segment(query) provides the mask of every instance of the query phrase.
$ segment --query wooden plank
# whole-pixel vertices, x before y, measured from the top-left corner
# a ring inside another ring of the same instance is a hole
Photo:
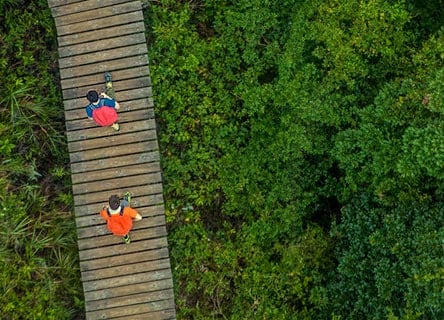
[[[126,101],[119,102],[121,108],[118,110],[118,114],[123,116],[123,112],[127,112],[137,110],[150,108],[151,110],[153,107],[153,98],[143,98],[141,99],[137,99]],[[85,125],[90,121],[87,117],[85,109],[87,104],[84,102],[78,105],[76,109],[69,110],[65,110],[65,122],[67,123],[67,127],[70,126],[69,122],[74,121],[85,121]],[[154,110],[148,112],[151,112],[154,114]],[[154,117],[147,117],[149,118],[155,118]]]
[[[86,301],[93,301],[97,300],[108,299],[116,297],[130,295],[136,293],[147,292],[151,292],[160,290],[169,289],[173,288],[171,279],[163,279],[161,280],[146,282],[137,283],[132,285],[126,285],[108,290],[86,291],[84,293]]]
[[[164,221],[165,219],[164,214],[164,210],[163,206],[156,205],[149,207],[137,207],[131,203],[131,206],[135,208],[143,218],[143,220],[137,222],[137,224],[134,224],[134,228],[144,227],[145,220],[149,220],[153,217],[158,216],[162,216]],[[96,206],[96,211],[94,214],[90,215],[76,217],[76,225],[79,229],[83,227],[104,224],[104,219],[100,216],[99,212],[102,207],[100,206]],[[165,222],[161,223],[165,225]]]
[[[131,142],[126,144],[120,145],[113,145],[108,142],[108,147],[103,147],[103,140],[109,140],[107,139],[95,139],[98,143],[99,148],[70,153],[70,157],[71,163],[82,162],[91,160],[107,158],[112,157],[116,157],[124,155],[158,150],[157,140],[151,140],[136,142]]]
[[[106,29],[94,30],[74,34],[70,34],[63,36],[58,37],[58,42],[59,48],[66,46],[78,44],[83,43],[87,43],[99,39],[106,39],[118,37],[129,34],[140,32],[145,32],[145,26],[143,20],[138,20],[134,21],[126,21],[126,24],[107,28]]]
[[[140,77],[122,80],[113,82],[116,93],[116,99],[121,100],[122,98],[119,93],[117,96],[117,92],[127,91],[140,88],[151,87],[151,78],[147,75]],[[79,86],[70,89],[62,90],[64,100],[78,99],[79,98],[83,100],[83,104],[88,103],[86,99],[86,93],[90,90],[95,90],[100,93],[106,90],[103,90],[104,83],[100,82],[99,84],[93,85]]]
[[[165,310],[154,312],[152,312],[148,314],[143,314],[131,315],[131,320],[148,320],[146,319],[155,320],[174,320],[176,319],[175,314],[175,310],[173,309],[167,309],[169,310]],[[116,317],[112,319],[114,320],[127,320],[127,319],[126,315],[122,317]]]
[[[103,248],[96,248],[85,250],[79,250],[79,256],[81,261],[114,256],[129,253],[146,250],[158,249],[159,248],[167,247],[167,241],[165,237],[160,238],[145,240],[143,241],[133,242],[129,245],[122,243],[107,247]]]
[[[132,186],[137,186],[144,183],[149,183],[153,184],[162,181],[162,177],[160,172],[156,172],[154,173],[145,173],[138,175],[129,176],[125,175],[120,177],[114,177],[114,178],[101,181],[93,181],[75,185],[73,187],[73,193],[75,196],[88,193],[89,194],[101,191],[110,190],[115,190],[117,187],[131,189]]]
[[[104,180],[109,179],[116,177],[130,176],[137,175],[145,173],[160,172],[161,170],[160,165],[157,161],[152,163],[132,164],[127,166],[118,168],[107,168],[103,170],[98,171],[94,171],[87,174],[72,174],[71,177],[72,184],[87,183],[87,182]]]
[[[61,58],[59,60],[59,68],[68,68],[76,66],[85,65],[91,65],[103,62],[104,61],[122,58],[137,55],[146,54],[147,50],[146,42],[125,47],[113,48],[111,47],[110,49],[97,52],[88,53],[79,55]]]
[[[123,122],[119,121],[120,125],[120,131],[117,132],[110,127],[90,126],[86,126],[81,130],[69,131],[65,132],[69,143],[79,141],[85,141],[88,139],[109,139],[114,135],[125,134],[132,133],[140,131],[154,130],[156,128],[147,122],[154,121],[153,119],[146,119],[144,120],[127,122]]]
[[[81,261],[80,264],[80,268],[83,273],[96,269],[101,270],[104,268],[117,266],[130,265],[138,262],[147,261],[154,261],[160,259],[164,259],[169,257],[168,247],[164,247],[159,249],[144,251],[140,251],[132,253],[124,254],[118,256],[99,258],[91,260]]]
[[[104,73],[97,73],[91,75],[81,76],[75,77],[77,78],[72,78],[61,80],[61,84],[62,90],[66,90],[75,88],[79,88],[79,85],[84,86],[94,86],[92,87],[98,86],[102,87],[104,84]],[[119,70],[112,72],[112,75],[114,82],[124,80],[148,76],[149,78],[150,71],[148,65],[141,66],[137,66],[133,68],[128,68],[123,70]],[[117,87],[121,87],[120,85]]]
[[[67,139],[69,143],[75,141],[99,138],[115,135],[117,135],[120,133],[129,133],[139,131],[147,130],[151,130],[156,128],[156,124],[154,119],[142,119],[144,120],[135,121],[128,123],[124,126],[121,126],[120,132],[116,132],[109,128],[103,127],[96,126],[96,127],[73,131],[69,131],[66,133]],[[109,129],[111,130],[105,130]]]
[[[103,80],[95,85],[80,85],[74,88],[63,90],[62,89],[63,99],[66,100],[81,98],[84,102],[88,102],[85,97],[88,91],[94,89],[99,92],[105,90],[102,90],[104,84]],[[151,87],[151,78],[147,75],[141,77],[122,80],[113,81],[113,86],[116,91],[121,91],[147,87]],[[119,98],[121,97],[115,96]]]
[[[174,305],[171,300],[160,300],[162,301],[147,302],[140,304],[129,305],[125,306],[106,309],[102,310],[94,311],[87,312],[86,315],[92,319],[106,319],[120,317],[124,317],[133,319],[132,315],[144,315],[146,319],[154,320],[159,319],[165,319],[165,316],[169,316],[171,315],[159,314],[155,315],[151,313],[161,311],[174,309]]]
[[[73,186],[73,193],[75,196],[83,194],[89,194],[101,191],[111,190],[115,190],[117,188],[124,188],[131,189],[131,187],[140,185],[142,183],[156,183],[162,181],[161,172],[155,173],[147,173],[136,176],[128,176],[118,177],[102,181],[95,181],[91,182]]]
[[[54,16],[55,24],[58,30],[62,26],[73,24],[77,24],[81,22],[85,23],[97,20],[100,22],[111,19],[114,16],[135,11],[140,11],[141,7],[140,1],[133,1],[129,2],[125,1],[107,0],[108,1],[85,1],[82,3],[77,4],[79,10],[69,12],[68,9],[73,9],[66,6],[58,8],[64,9],[62,15]],[[90,9],[87,9],[89,5]]]
[[[57,34],[60,36],[71,34],[79,33],[87,31],[94,30],[103,29],[115,26],[124,24],[128,21],[138,21],[143,20],[143,15],[141,10],[121,14],[107,19],[97,19],[88,21],[84,21],[67,25],[59,25],[57,28]]]
[[[104,186],[102,189],[92,184],[87,186],[91,191],[87,193],[83,191],[75,194],[75,203],[80,204],[101,197],[100,203],[106,203],[110,195],[120,193],[115,190],[131,190],[132,192],[140,191],[136,194],[144,196],[162,193],[162,189],[159,185],[161,184],[161,173],[150,173],[142,175],[140,178],[138,176],[134,176],[118,178],[119,182],[112,179],[97,183]],[[139,192],[144,190],[143,194]],[[98,210],[95,208],[94,212]],[[102,197],[107,194],[108,196]]]
[[[49,6],[52,9],[56,7],[65,5],[69,4],[84,1],[82,0],[47,0]]]
[[[112,234],[106,229],[105,225],[100,228],[101,230],[105,229],[107,234],[98,235],[93,238],[83,239],[78,239],[79,250],[84,250],[112,245],[116,245],[122,242],[121,236],[120,238]],[[137,229],[131,230],[130,235],[132,242],[137,241],[151,239],[166,237],[167,235],[166,229],[164,225],[156,227],[141,229]],[[140,223],[145,220],[151,220],[152,218],[144,219],[135,223],[136,227],[140,227]]]
[[[88,75],[95,74],[99,74],[103,75],[104,71],[109,71],[113,73],[118,70],[123,70],[134,67],[139,66],[148,65],[148,58],[146,54],[136,55],[128,57],[117,58],[113,60],[109,61],[104,61],[98,64],[74,66],[70,68],[59,68],[61,80],[72,78]]]
[[[160,280],[171,278],[171,271],[167,269],[150,271],[135,274],[131,273],[126,275],[123,274],[117,277],[110,279],[103,279],[99,278],[92,281],[83,281],[83,287],[85,292],[90,291],[101,290],[111,288],[118,287],[130,284]]]
[[[116,307],[142,303],[145,302],[164,300],[170,299],[173,297],[174,293],[172,289],[167,289],[151,292],[145,292],[122,297],[112,298],[101,300],[90,301],[85,303],[85,311],[92,311],[99,310]]]
[[[85,0],[81,1],[77,0],[48,0],[48,3],[52,10],[52,17],[58,17],[62,15],[65,15],[83,11],[87,11],[95,9],[98,9],[107,5],[113,5],[125,2],[129,2],[134,0],[108,0],[104,1],[98,0],[89,0],[85,1]]]
[[[148,98],[152,96],[152,87],[146,87],[144,88],[140,88],[128,90],[119,90],[115,90],[117,102],[118,100],[121,105],[122,104],[128,101],[141,99]],[[78,98],[64,101],[65,115],[67,110],[77,109],[81,109],[84,113],[86,105],[87,107],[88,102],[85,97],[81,98]],[[99,87],[94,89],[100,89]],[[86,117],[85,113],[83,116]],[[102,91],[101,89],[97,91]],[[95,88],[90,88],[93,89]],[[68,119],[71,120],[73,119]]]
[[[63,47],[59,47],[58,51],[60,58],[68,57],[78,55],[110,49],[110,44],[112,48],[128,46],[146,42],[145,34],[142,32],[134,33],[113,38],[114,39],[104,39],[100,38],[97,40],[86,43],[82,43]]]
[[[105,139],[99,138],[82,141],[76,141],[72,142],[68,145],[70,153],[105,147],[111,145],[115,146],[128,144],[138,142],[140,141],[155,140],[157,139],[157,134],[155,128],[150,130],[127,133],[123,133],[118,135],[114,135],[110,136]],[[139,119],[146,115],[148,110],[141,110],[138,112],[134,112],[138,116],[140,113]],[[119,120],[120,123],[124,123],[124,120],[122,116]],[[125,120],[127,119],[125,116]]]
[[[84,200],[85,203],[76,206],[75,213],[77,218],[90,215],[94,215],[98,213],[107,202],[110,195],[108,194],[106,195],[93,193],[90,197]],[[156,194],[148,195],[144,194],[131,198],[131,205],[135,208],[147,207],[150,208],[156,208],[158,206],[163,204],[163,196],[161,192]],[[134,192],[134,187],[129,191]],[[136,188],[143,191],[144,188]],[[122,193],[116,192],[114,194],[120,194]],[[73,202],[76,202],[75,198]],[[125,192],[129,190],[124,190]]]
[[[148,261],[137,261],[133,263],[116,266],[107,267],[100,269],[82,272],[81,277],[82,281],[93,281],[97,279],[103,279],[117,277],[123,274],[140,273],[146,271],[150,271],[166,269],[170,268],[170,262],[168,258],[164,258]]]
[[[94,222],[97,221],[96,216],[101,218],[100,224],[96,225],[91,225],[77,229],[77,235],[79,239],[79,250],[88,249],[94,247],[103,246],[113,244],[117,244],[121,242],[120,238],[113,235],[107,229],[105,221],[100,216],[98,212],[94,217]],[[158,216],[146,217],[139,221],[135,221],[133,225],[134,228],[134,240],[139,240],[144,238],[142,237],[152,238],[164,236],[165,217],[162,215],[156,215]],[[150,227],[153,230],[149,230]],[[141,232],[135,232],[139,230]],[[93,237],[93,240],[89,239]]]
[[[81,151],[86,151],[92,149],[101,148],[106,147],[110,145],[116,146],[121,145],[125,145],[138,142],[155,140],[157,145],[157,133],[155,129],[148,130],[128,133],[123,133],[119,135],[114,135],[110,136],[105,139],[99,138],[82,141],[77,141],[69,143],[69,149],[70,153],[73,153]]]
[[[110,194],[122,194],[129,189],[126,187],[120,188],[120,187],[113,190],[98,192],[87,194],[82,194],[74,196],[74,202],[75,206],[83,205],[90,203],[105,203],[108,201]],[[162,183],[148,184],[143,184],[143,181],[141,181],[139,186],[131,187],[131,192],[141,195],[146,195],[162,193]]]
[[[140,163],[160,161],[160,157],[159,152],[154,151],[152,152],[144,152],[139,154],[131,155],[127,155],[113,158],[94,160],[90,161],[73,163],[71,166],[71,172],[77,173],[80,172],[85,172],[89,171],[100,170],[112,167],[116,168],[125,166],[129,163],[139,164]],[[81,203],[77,203],[78,206]]]

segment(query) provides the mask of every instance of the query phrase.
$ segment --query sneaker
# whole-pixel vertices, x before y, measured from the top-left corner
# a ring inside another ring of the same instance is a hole
[[[119,123],[116,122],[110,126],[116,131],[119,131],[120,130],[120,126]]]
[[[126,192],[123,197],[123,199],[127,201],[129,204],[131,200],[131,194],[130,192]]]
[[[125,244],[129,244],[131,241],[128,233],[127,235],[126,235],[122,237],[123,241]]]
[[[111,73],[109,72],[105,72],[104,76],[106,84],[107,83],[113,82],[112,81]]]

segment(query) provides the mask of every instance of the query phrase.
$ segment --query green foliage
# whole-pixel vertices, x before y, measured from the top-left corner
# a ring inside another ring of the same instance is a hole
[[[76,248],[75,225],[73,218],[69,213],[53,211],[49,212],[35,212],[45,206],[45,199],[37,194],[37,190],[28,189],[27,191],[17,192],[0,197],[1,202],[0,213],[2,224],[0,228],[0,239],[1,243],[0,252],[1,257],[0,276],[3,293],[0,297],[0,302],[3,307],[2,311],[4,319],[38,319],[42,318],[53,319],[72,319],[77,309],[82,307],[82,303],[72,304],[73,297],[82,295],[82,291],[79,285],[79,274]]]
[[[56,68],[56,38],[53,20],[45,0],[30,1],[2,1],[0,5],[0,77],[2,81],[0,88],[0,220],[0,300],[2,319],[73,319],[83,311],[82,290],[79,271],[74,219],[70,212],[72,208],[72,198],[69,193],[69,176],[64,168],[68,165],[68,155],[63,133],[64,127]]]
[[[50,116],[54,117],[55,109],[49,108],[46,101],[38,102],[32,101],[35,97],[30,93],[32,89],[29,84],[23,83],[22,79],[17,79],[14,84],[6,84],[5,90],[1,92],[3,98],[0,102],[5,108],[2,113],[2,122],[9,123],[10,126],[8,130],[17,141],[16,142],[32,140],[32,144],[41,145],[44,150],[49,149],[49,151],[57,151],[56,145],[61,139],[60,134],[52,125],[50,121]],[[37,152],[37,150],[32,151]]]
[[[232,319],[308,319],[315,318],[318,313],[326,305],[326,292],[324,288],[325,270],[331,266],[329,240],[321,229],[317,226],[310,226],[297,235],[289,236],[280,234],[280,230],[264,218],[253,225],[244,229],[238,243],[237,253],[243,263],[239,277],[235,282],[236,286],[236,294],[233,302]]]
[[[435,204],[428,198],[416,194],[405,195],[396,206],[382,206],[364,194],[354,200],[342,210],[341,223],[331,232],[340,240],[338,262],[339,260],[337,279],[333,281],[331,293],[337,313],[348,319],[384,319],[390,316],[402,319],[439,319],[442,315],[442,288],[443,262],[441,241],[444,235],[442,208],[442,204]]]
[[[185,319],[434,319],[443,314],[439,296],[442,262],[437,244],[442,237],[442,125],[443,36],[442,23],[443,1],[340,1],[334,0],[294,1],[173,1],[151,2],[146,12],[150,43],[151,73],[159,123],[167,209],[179,316]]]
[[[14,5],[4,3],[1,7],[3,22],[1,30],[5,36],[1,38],[2,45],[0,51],[0,74],[3,84],[0,88],[0,104],[2,108],[0,112],[0,121],[5,125],[2,130],[5,135],[9,135],[16,140],[16,151],[33,157],[42,151],[59,155],[57,146],[62,142],[62,124],[63,114],[59,111],[60,97],[58,91],[58,87],[54,85],[54,73],[56,69],[56,49],[55,32],[52,19],[45,1],[34,1],[23,8],[17,1]],[[48,59],[36,61],[35,57],[48,57]],[[31,145],[41,146],[28,151]],[[22,142],[32,140],[27,146]],[[48,51],[53,53],[49,58]],[[12,66],[15,72],[9,71]]]

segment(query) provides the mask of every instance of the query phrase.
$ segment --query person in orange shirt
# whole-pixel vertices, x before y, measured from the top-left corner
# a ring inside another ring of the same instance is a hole
[[[122,203],[119,197],[115,195],[110,196],[108,205],[104,206],[100,213],[100,214],[107,224],[107,228],[116,236],[121,236],[124,242],[129,245],[130,241],[129,233],[131,229],[133,224],[133,220],[138,221],[142,219],[142,216],[134,209],[130,207],[130,200],[131,198],[130,193],[126,192],[124,196]]]

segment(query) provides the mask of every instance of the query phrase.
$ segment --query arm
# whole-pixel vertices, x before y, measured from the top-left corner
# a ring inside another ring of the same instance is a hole
[[[108,99],[113,101],[114,103],[113,107],[117,110],[121,109],[120,108],[120,105],[116,100],[112,98],[108,95],[105,93],[103,92],[99,95],[103,98]]]
[[[113,99],[111,97],[104,92],[100,93],[100,96],[104,98],[111,99]]]
[[[92,114],[92,110],[89,105],[86,107],[86,112],[88,119],[92,120],[93,118]]]
[[[109,205],[104,205],[102,210],[100,212],[101,217],[106,221],[108,218],[107,210],[108,206]]]
[[[129,216],[136,221],[142,220],[142,216],[134,209],[130,207],[125,207],[124,210],[124,214],[129,215]]]

